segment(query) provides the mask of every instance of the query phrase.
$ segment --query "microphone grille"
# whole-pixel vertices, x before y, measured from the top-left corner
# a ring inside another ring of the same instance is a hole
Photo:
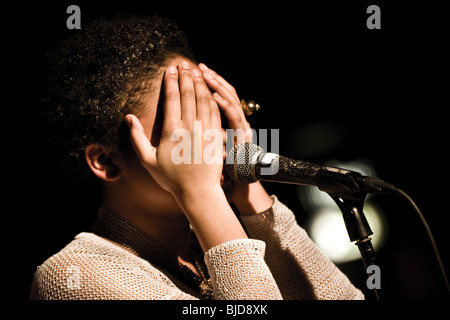
[[[254,156],[264,151],[263,149],[256,145],[251,143],[245,143],[239,144],[230,149],[228,153],[227,152],[226,164],[225,164],[228,175],[234,180],[243,184],[248,184],[258,181],[252,175],[252,164],[255,165],[256,163],[256,159],[258,159]]]

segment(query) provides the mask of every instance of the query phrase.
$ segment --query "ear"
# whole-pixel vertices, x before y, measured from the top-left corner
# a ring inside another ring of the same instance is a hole
[[[110,150],[104,146],[99,144],[89,144],[85,149],[85,158],[88,165],[94,174],[101,179],[107,181],[117,181],[121,176],[121,171],[118,165],[114,161],[111,156]]]

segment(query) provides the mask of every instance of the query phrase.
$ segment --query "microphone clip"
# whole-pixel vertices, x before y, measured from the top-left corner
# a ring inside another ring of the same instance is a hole
[[[370,265],[376,265],[375,251],[372,245],[370,237],[373,233],[363,212],[363,205],[368,192],[373,192],[378,193],[383,192],[383,186],[378,186],[375,182],[379,181],[384,182],[376,178],[362,176],[360,173],[352,171],[331,167],[326,167],[317,171],[317,187],[322,191],[326,192],[334,201],[342,212],[344,222],[351,242],[355,242],[359,249],[366,271]],[[380,299],[380,291],[374,288],[374,292],[377,298]],[[367,178],[369,178],[369,182],[374,184],[374,187],[368,186]]]

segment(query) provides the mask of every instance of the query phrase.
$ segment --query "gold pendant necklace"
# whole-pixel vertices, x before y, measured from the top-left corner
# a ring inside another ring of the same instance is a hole
[[[200,293],[203,298],[207,300],[213,299],[213,293],[212,282],[209,276],[205,267],[200,263],[198,259],[194,258],[194,264],[199,274],[197,274],[187,266],[179,261],[179,269],[182,280],[193,289]]]

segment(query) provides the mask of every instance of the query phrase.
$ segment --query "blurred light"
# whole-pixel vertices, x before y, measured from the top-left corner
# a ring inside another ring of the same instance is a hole
[[[310,221],[306,223],[308,232],[311,238],[316,244],[330,259],[336,263],[343,263],[361,258],[360,253],[355,243],[350,242],[340,209],[336,208],[324,208],[319,210],[314,213]],[[385,242],[387,234],[387,228],[381,213],[381,209],[372,203],[366,203],[363,209],[366,218],[374,234],[370,237],[375,250],[379,250]]]
[[[356,245],[350,241],[344,222],[341,211],[329,195],[313,187],[298,186],[297,191],[301,202],[309,216],[305,223],[305,228],[312,239],[316,244],[330,259],[336,263],[342,263],[362,258]],[[387,239],[388,226],[382,210],[373,200],[369,195],[365,200],[363,211],[373,232],[371,239],[375,250],[379,250]],[[359,172],[364,175],[376,176],[376,173],[371,162],[363,158],[359,158],[350,162],[343,163],[335,160],[327,162],[326,164]]]

